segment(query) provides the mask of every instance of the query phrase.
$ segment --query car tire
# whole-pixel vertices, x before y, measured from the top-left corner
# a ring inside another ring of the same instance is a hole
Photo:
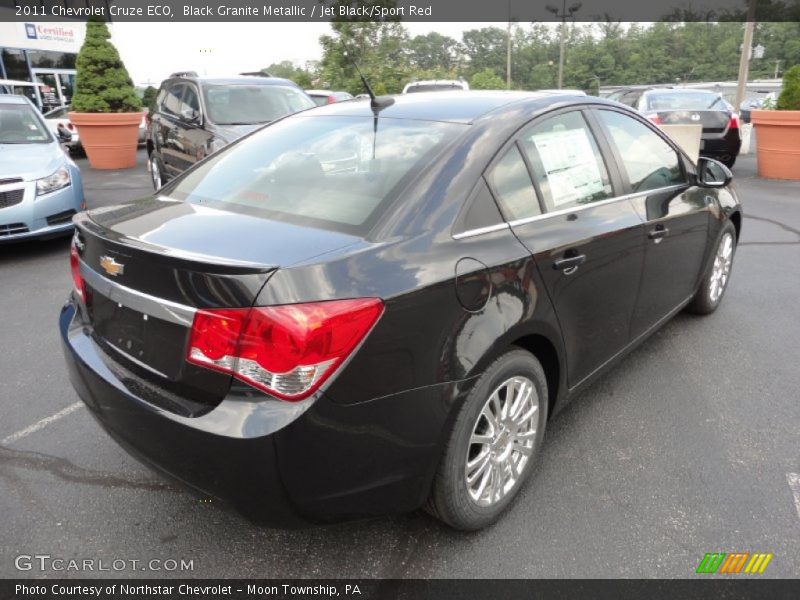
[[[686,308],[687,311],[695,314],[704,315],[714,312],[720,304],[728,284],[737,242],[736,229],[729,220],[724,226],[715,246],[712,261],[698,288],[697,292]]]
[[[726,167],[730,169],[734,166],[736,162],[737,156],[728,156],[722,160],[721,161]]]
[[[455,529],[468,531],[481,529],[496,521],[521,489],[531,472],[544,436],[548,409],[548,392],[545,374],[539,361],[526,350],[515,348],[498,357],[478,379],[458,413],[434,481],[426,510]],[[516,398],[507,404],[510,395]]]
[[[149,167],[151,182],[156,190],[160,189],[166,182],[164,178],[164,170],[163,163],[157,153],[153,152],[149,158]]]

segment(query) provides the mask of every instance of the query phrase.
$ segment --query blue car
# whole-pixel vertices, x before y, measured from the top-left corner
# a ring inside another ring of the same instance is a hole
[[[53,135],[39,112],[28,99],[20,96],[0,94],[0,242],[39,237],[53,237],[71,232],[73,228],[72,217],[85,208],[81,175],[79,169],[63,149],[59,140]]]

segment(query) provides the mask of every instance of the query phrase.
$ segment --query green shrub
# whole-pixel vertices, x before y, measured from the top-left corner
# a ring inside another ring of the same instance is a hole
[[[72,111],[89,113],[114,113],[137,112],[141,110],[141,102],[136,94],[132,81],[121,59],[117,50],[109,40],[110,34],[105,23],[101,21],[88,21],[85,39],[76,59],[76,90],[72,100]]]
[[[777,101],[776,108],[779,110],[791,110],[800,111],[800,65],[796,65],[785,72],[783,78],[783,87],[780,95]]]

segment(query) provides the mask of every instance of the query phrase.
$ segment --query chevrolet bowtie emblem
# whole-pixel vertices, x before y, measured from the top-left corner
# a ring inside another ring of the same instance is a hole
[[[112,257],[105,255],[100,258],[100,266],[104,269],[106,273],[112,276],[122,275],[124,271],[124,264],[119,263]]]

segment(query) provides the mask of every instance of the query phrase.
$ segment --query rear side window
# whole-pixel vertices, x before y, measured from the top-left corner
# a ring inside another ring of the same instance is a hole
[[[296,116],[265,128],[215,154],[164,190],[164,194],[177,199],[255,216],[353,233],[359,235],[365,232],[397,195],[442,149],[468,126],[463,124],[366,117],[324,117]]]
[[[510,148],[499,162],[494,165],[487,175],[487,179],[501,207],[506,219],[510,221],[527,218],[541,213],[535,190],[526,165],[516,145]]]
[[[615,111],[599,110],[597,114],[608,129],[611,139],[622,159],[621,171],[633,192],[645,191],[685,183],[685,177],[677,152],[656,133],[644,124],[629,116]]]
[[[521,136],[521,144],[531,162],[535,178],[548,210],[553,211],[582,205],[613,197],[613,190],[605,164],[594,137],[580,111],[572,111],[547,119],[533,126]]]

